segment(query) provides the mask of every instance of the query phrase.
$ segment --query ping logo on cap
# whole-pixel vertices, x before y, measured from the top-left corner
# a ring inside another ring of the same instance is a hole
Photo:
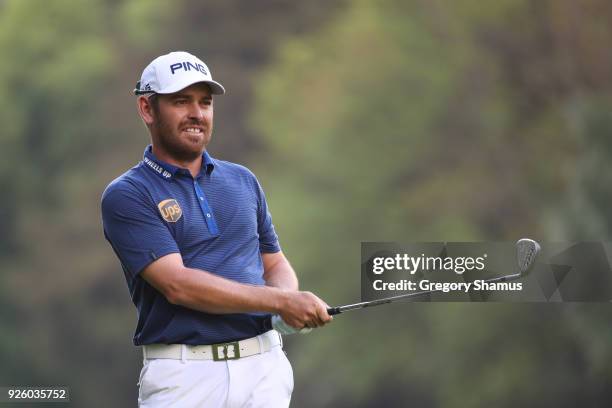
[[[170,65],[170,68],[171,72],[174,76],[175,72],[176,71],[182,69],[185,71],[189,71],[193,68],[194,70],[199,71],[205,75],[208,75],[208,73],[205,66],[199,63],[195,62],[196,63],[188,62],[180,62]]]
[[[180,219],[182,215],[182,211],[178,203],[175,199],[167,199],[162,201],[158,204],[158,208],[163,218],[167,222],[176,222]]]

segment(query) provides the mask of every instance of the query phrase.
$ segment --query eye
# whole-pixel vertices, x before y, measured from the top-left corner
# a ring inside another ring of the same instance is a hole
[[[174,105],[183,105],[187,104],[187,100],[185,99],[176,99],[174,103],[176,104]]]

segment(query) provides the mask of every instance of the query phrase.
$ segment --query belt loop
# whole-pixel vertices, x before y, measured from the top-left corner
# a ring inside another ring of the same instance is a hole
[[[142,346],[143,352],[143,366],[146,362],[147,358],[146,353],[146,349],[147,349],[146,345],[144,345]]]
[[[185,364],[186,362],[186,352],[187,346],[185,344],[181,344],[181,363]]]
[[[260,335],[259,335],[256,337],[258,341],[259,345],[259,353],[262,354],[263,354],[265,350],[264,349],[263,338],[262,340],[263,335],[264,334]]]
[[[276,331],[276,332],[278,336],[280,341],[280,346],[282,350],[283,347],[283,340],[282,336],[280,332]]]

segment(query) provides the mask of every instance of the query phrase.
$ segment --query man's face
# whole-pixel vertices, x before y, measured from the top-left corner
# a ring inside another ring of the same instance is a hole
[[[153,120],[151,126],[151,132],[154,143],[175,159],[181,161],[193,161],[201,155],[211,139],[213,124],[213,102],[209,87],[204,83],[197,83],[173,94],[158,94],[153,97],[158,99],[152,102],[152,112]]]

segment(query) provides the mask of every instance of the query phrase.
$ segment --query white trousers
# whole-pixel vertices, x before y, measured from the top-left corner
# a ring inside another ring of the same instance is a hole
[[[293,370],[280,345],[264,353],[238,359],[225,361],[199,360],[153,359],[144,360],[139,381],[139,407],[144,408],[174,407],[187,408],[234,408],[243,407],[254,408],[258,407],[275,408],[288,407],[293,389]]]

